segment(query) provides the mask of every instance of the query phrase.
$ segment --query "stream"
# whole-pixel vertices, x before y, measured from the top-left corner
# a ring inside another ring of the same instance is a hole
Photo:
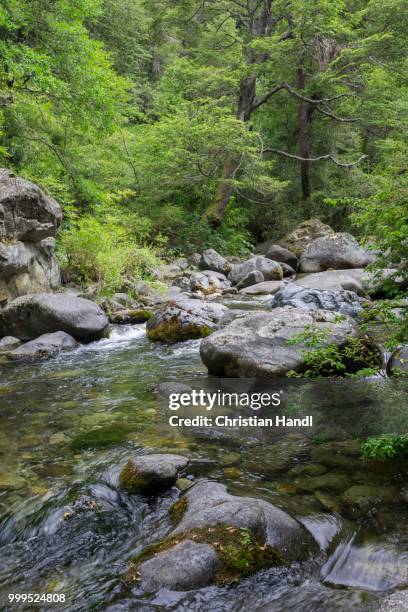
[[[1,368],[0,390],[0,610],[38,609],[38,606],[8,604],[8,593],[64,593],[66,601],[51,605],[53,610],[94,610],[259,610],[315,612],[333,610],[381,610],[385,598],[408,586],[408,536],[407,503],[399,493],[408,483],[407,465],[372,465],[362,460],[356,437],[404,427],[407,391],[404,381],[381,379],[303,382],[284,380],[285,412],[299,409],[314,416],[314,433],[286,428],[271,431],[259,428],[189,429],[168,426],[169,409],[152,390],[155,384],[172,380],[200,387],[213,385],[199,357],[199,340],[171,346],[152,344],[146,339],[144,325],[113,327],[110,338],[84,346],[50,361]],[[192,477],[203,477],[225,483],[231,493],[262,498],[282,508],[303,522],[326,553],[322,564],[312,559],[305,564],[268,569],[230,586],[213,586],[185,593],[165,591],[145,592],[137,583],[129,585],[124,578],[131,559],[147,545],[166,536],[171,528],[168,510],[179,494],[175,488],[154,499],[122,492],[117,487],[119,470],[130,456],[147,452],[183,453],[192,459],[186,473]],[[72,514],[72,504],[83,496],[93,501],[82,511]],[[361,486],[377,492],[375,501],[363,497]]]

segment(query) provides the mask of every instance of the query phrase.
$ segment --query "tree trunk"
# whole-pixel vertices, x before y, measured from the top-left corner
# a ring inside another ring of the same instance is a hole
[[[204,216],[214,228],[218,226],[222,223],[229,202],[234,190],[234,186],[232,182],[240,162],[240,158],[236,156],[231,156],[224,163],[222,175],[219,182],[215,196],[205,212]],[[250,75],[241,81],[240,86],[237,110],[237,118],[246,123],[249,121],[252,113],[252,107],[255,100],[256,90],[256,76]]]
[[[311,114],[309,108],[309,104],[301,99],[299,109],[299,156],[303,158],[310,158],[310,126]],[[308,201],[311,195],[310,176],[310,162],[304,161],[300,161],[300,176],[301,182],[302,198],[304,201]],[[305,77],[303,69],[299,68],[297,72],[297,86],[300,91],[304,90],[305,84]]]

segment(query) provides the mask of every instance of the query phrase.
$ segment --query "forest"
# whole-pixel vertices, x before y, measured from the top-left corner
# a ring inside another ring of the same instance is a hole
[[[338,231],[351,229],[385,253],[391,250],[399,262],[406,253],[407,217],[407,71],[406,38],[408,19],[403,0],[268,1],[248,0],[158,0],[3,0],[0,9],[0,164],[40,184],[64,206],[65,220],[59,243],[60,259],[69,278],[98,282],[105,291],[118,289],[127,274],[148,275],[158,258],[189,254],[210,246],[227,255],[243,255],[263,240],[281,237],[299,222],[316,216]]]

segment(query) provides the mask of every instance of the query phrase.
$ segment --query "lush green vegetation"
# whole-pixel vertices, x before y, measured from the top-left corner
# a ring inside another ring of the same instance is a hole
[[[404,459],[408,458],[408,435],[381,435],[383,436],[369,438],[365,441],[362,447],[362,454],[364,458],[376,461],[381,460]]]
[[[265,237],[278,237],[300,220],[316,215],[339,230],[354,227],[389,260],[399,263],[407,257],[407,155],[406,151],[407,89],[406,37],[408,18],[403,0],[346,0],[288,1],[178,0],[3,0],[0,9],[0,164],[38,182],[62,203],[67,213],[60,243],[61,260],[70,278],[96,283],[110,292],[125,285],[129,277],[149,275],[157,256],[193,252],[207,245],[229,254],[240,254]]]

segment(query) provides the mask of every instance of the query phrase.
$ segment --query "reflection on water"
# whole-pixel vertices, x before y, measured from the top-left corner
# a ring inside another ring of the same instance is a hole
[[[378,610],[387,590],[407,587],[408,528],[406,518],[406,500],[400,493],[407,479],[406,465],[372,466],[361,460],[359,443],[352,436],[404,427],[406,392],[402,382],[351,381],[300,384],[286,380],[284,411],[295,416],[300,411],[314,414],[315,426],[312,433],[301,430],[218,429],[186,430],[167,426],[168,410],[151,388],[166,379],[214,389],[220,381],[208,379],[198,354],[199,340],[170,347],[151,345],[145,338],[144,325],[116,327],[110,338],[82,347],[55,360],[33,365],[3,366],[0,387],[0,598],[11,592],[65,592],[68,603],[57,608],[69,610],[109,609],[260,610]],[[137,585],[130,590],[121,579],[131,558],[152,541],[164,537],[171,528],[167,510],[178,494],[173,490],[154,500],[124,494],[117,489],[118,470],[128,456],[146,451],[186,453],[192,460],[190,474],[225,482],[233,493],[261,497],[297,516],[318,540],[327,557],[322,569],[311,562],[307,566],[268,570],[229,588],[211,587],[188,593],[144,593]]]

